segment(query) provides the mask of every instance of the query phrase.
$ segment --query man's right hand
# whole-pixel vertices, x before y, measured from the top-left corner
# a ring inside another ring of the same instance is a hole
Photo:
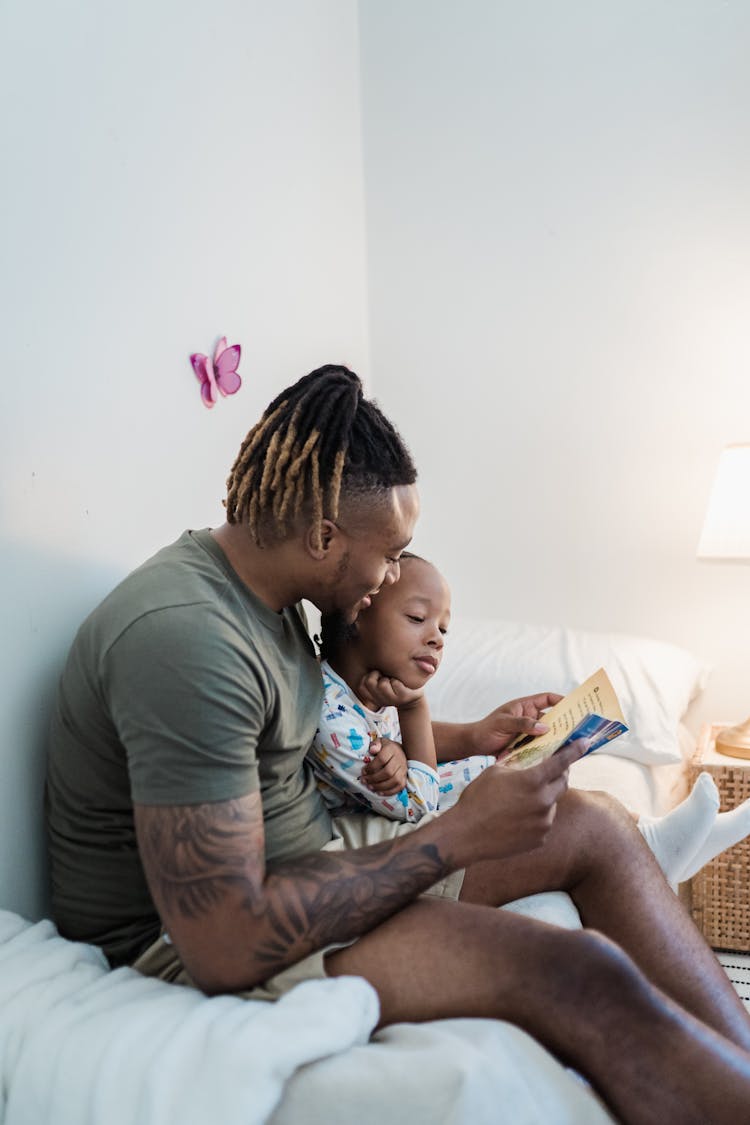
[[[589,743],[585,740],[577,740],[536,765],[523,770],[507,768],[500,763],[489,767],[465,789],[457,805],[443,814],[440,819],[440,828],[449,830],[441,835],[441,850],[449,852],[460,867],[487,859],[499,859],[538,848],[542,845],[554,821],[557,803],[567,788],[569,767],[586,753]]]

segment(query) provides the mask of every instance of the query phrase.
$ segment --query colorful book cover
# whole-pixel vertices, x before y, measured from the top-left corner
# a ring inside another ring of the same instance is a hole
[[[596,673],[543,715],[540,719],[551,729],[539,737],[521,736],[512,743],[506,756],[499,759],[501,764],[516,768],[527,768],[545,759],[568,743],[580,738],[586,738],[592,741],[587,754],[610,742],[628,729],[615,691],[604,669],[599,669]]]

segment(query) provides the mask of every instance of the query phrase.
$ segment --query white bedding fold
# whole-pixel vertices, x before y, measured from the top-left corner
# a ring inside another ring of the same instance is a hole
[[[32,925],[0,910],[0,1119],[6,1125],[102,1125],[163,1125],[164,1121],[192,1125],[218,1120],[223,1125],[254,1125],[267,1119],[282,1094],[284,1084],[299,1066],[367,1041],[379,1015],[376,993],[364,980],[352,977],[304,983],[274,1005],[224,996],[208,999],[198,992],[143,977],[129,968],[109,972],[99,951],[61,939],[49,921]]]

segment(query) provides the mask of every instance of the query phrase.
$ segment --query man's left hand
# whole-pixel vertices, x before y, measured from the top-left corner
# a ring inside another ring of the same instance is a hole
[[[472,738],[474,753],[493,755],[500,759],[511,741],[519,735],[530,735],[534,737],[546,733],[548,729],[544,722],[544,711],[559,702],[564,697],[555,693],[542,693],[520,698],[501,705],[484,718],[473,723]]]

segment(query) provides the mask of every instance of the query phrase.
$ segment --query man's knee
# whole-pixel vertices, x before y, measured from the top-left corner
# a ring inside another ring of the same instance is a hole
[[[535,993],[544,1002],[552,1002],[572,1014],[577,1013],[584,1019],[596,1015],[603,1018],[606,1012],[621,1012],[624,1006],[646,1001],[653,990],[635,963],[621,947],[603,934],[593,929],[572,930],[560,930],[550,936],[550,949],[538,960]]]
[[[615,798],[606,792],[594,791],[570,790],[565,795],[566,806],[565,814],[571,818],[579,844],[577,855],[592,858],[607,856],[608,863],[613,851],[617,853],[623,849],[642,848],[644,843],[632,814]]]
[[[597,819],[602,819],[615,823],[632,824],[632,818],[624,806],[617,798],[602,790],[585,790],[570,788],[566,792],[563,800],[577,818],[583,817]]]
[[[660,1016],[665,1016],[664,1000],[622,948],[595,930],[558,931],[545,955],[537,960],[536,969],[530,963],[521,989],[512,988],[506,997],[498,997],[497,1006],[499,1016],[516,1024],[543,1043],[563,1060],[573,1064],[599,1050],[603,1044],[621,1041],[626,1028],[655,1026]]]
[[[624,996],[649,985],[646,979],[628,954],[615,942],[601,932],[591,929],[584,929],[573,934],[578,940],[576,963],[576,985],[578,995],[591,1002],[608,996]]]

